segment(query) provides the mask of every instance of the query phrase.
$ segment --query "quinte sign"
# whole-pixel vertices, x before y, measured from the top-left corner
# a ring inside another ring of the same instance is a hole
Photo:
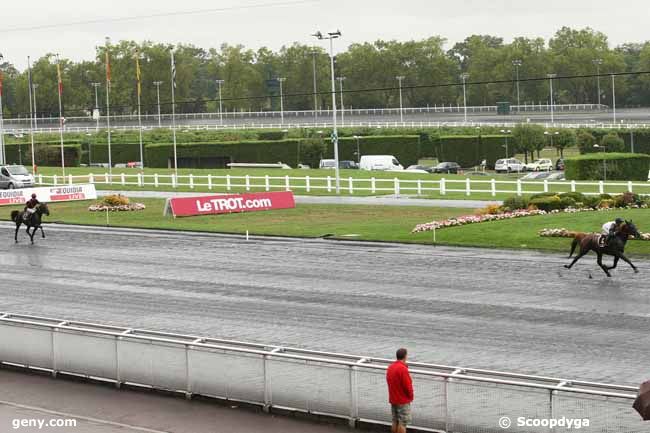
[[[284,209],[295,208],[295,200],[292,192],[267,192],[263,193],[257,193],[188,197],[168,198],[164,210],[164,215],[171,213],[174,217],[181,216],[191,216],[217,214],[235,213]]]

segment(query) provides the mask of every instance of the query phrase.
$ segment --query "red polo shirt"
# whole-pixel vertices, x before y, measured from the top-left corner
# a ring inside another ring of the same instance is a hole
[[[386,379],[388,386],[390,404],[395,405],[399,405],[408,404],[412,402],[414,398],[413,392],[412,381],[406,364],[401,361],[397,361],[392,363],[387,370]]]

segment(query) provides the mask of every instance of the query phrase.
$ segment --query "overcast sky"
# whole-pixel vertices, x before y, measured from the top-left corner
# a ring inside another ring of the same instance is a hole
[[[125,39],[191,43],[204,48],[217,47],[226,42],[232,44],[240,43],[255,49],[264,46],[277,50],[283,45],[297,42],[315,44],[320,43],[308,35],[319,29],[325,31],[339,28],[344,37],[335,43],[340,51],[351,43],[387,39],[408,40],[440,35],[448,40],[447,48],[471,34],[492,34],[510,41],[514,36],[543,37],[547,39],[562,26],[580,28],[588,26],[606,33],[612,46],[627,42],[639,42],[650,39],[648,31],[648,0],[624,0],[617,2],[598,0],[460,0],[442,2],[437,0],[305,0],[185,0],[181,2],[157,0],[32,0],[7,2],[2,9],[2,19],[0,27],[0,51],[7,60],[22,68],[28,55],[36,58],[48,52],[58,52],[63,56],[77,60],[93,58],[95,45],[102,44],[106,35],[115,40]],[[15,30],[19,28],[48,26],[76,22],[212,9],[229,9],[186,15],[176,15],[116,22],[102,22],[29,30]]]

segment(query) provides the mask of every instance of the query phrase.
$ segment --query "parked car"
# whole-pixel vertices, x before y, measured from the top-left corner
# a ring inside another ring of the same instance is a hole
[[[433,173],[449,173],[458,174],[458,172],[461,168],[459,164],[455,162],[441,162],[433,168]]]
[[[359,168],[358,164],[354,161],[350,160],[342,160],[344,161],[339,161],[339,168],[342,169],[357,169]]]
[[[561,158],[557,160],[555,164],[555,169],[559,171],[561,171],[565,170],[565,165],[564,160],[565,159]]]
[[[33,187],[35,182],[33,175],[29,173],[23,165],[7,165],[3,166],[0,166],[0,188],[7,189]]]
[[[546,171],[536,171],[538,172],[533,172],[526,175],[519,179],[527,181],[532,180],[541,180],[545,178],[547,178],[553,173]]]
[[[433,171],[433,167],[429,167],[420,165],[412,165],[404,169],[407,171],[419,173],[432,173]]]
[[[555,171],[557,172],[553,172],[547,177],[545,178],[548,180],[557,181],[561,181],[566,179],[565,177],[565,173],[562,171]]]
[[[524,171],[525,167],[523,163],[519,160],[515,158],[510,158],[506,159],[500,159],[496,161],[495,166],[495,173],[502,173],[519,172]]]
[[[549,159],[537,159],[532,162],[525,165],[525,169],[528,171],[549,171],[553,169],[553,162]]]
[[[339,169],[356,169],[359,167],[355,161],[347,160],[339,160]],[[320,169],[334,169],[336,165],[335,159],[324,159],[320,161],[319,166]]]
[[[391,155],[365,155],[361,156],[359,165],[360,169],[367,170],[387,170],[400,171],[404,169],[403,167],[395,157]]]

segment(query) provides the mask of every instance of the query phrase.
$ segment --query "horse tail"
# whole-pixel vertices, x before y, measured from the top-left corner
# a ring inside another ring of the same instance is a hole
[[[16,222],[18,217],[19,217],[20,213],[18,210],[15,210],[11,212],[11,217],[12,221]]]

